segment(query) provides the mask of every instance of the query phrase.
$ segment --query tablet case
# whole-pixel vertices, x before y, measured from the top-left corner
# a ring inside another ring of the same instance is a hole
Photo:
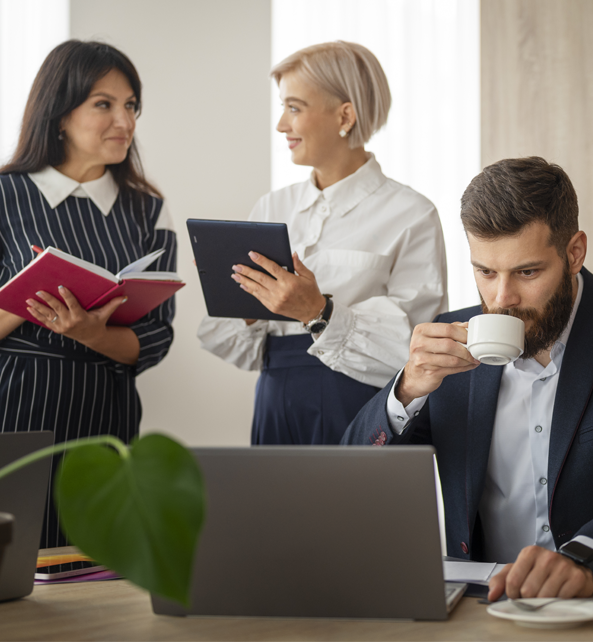
[[[284,223],[271,223],[193,219],[187,219],[187,225],[209,316],[286,321],[294,320],[271,312],[252,295],[243,290],[231,277],[233,265],[240,264],[265,272],[249,258],[248,251],[254,251],[272,260],[294,274],[294,269],[287,228]]]

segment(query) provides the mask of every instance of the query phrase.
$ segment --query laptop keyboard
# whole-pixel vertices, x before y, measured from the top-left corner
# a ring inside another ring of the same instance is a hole
[[[445,582],[445,598],[448,612],[452,610],[452,609],[460,599],[467,588],[467,584],[461,583],[449,582]]]

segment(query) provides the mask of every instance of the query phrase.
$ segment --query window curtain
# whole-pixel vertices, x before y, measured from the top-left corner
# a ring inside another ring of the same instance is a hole
[[[50,50],[69,37],[69,0],[0,0],[0,164],[4,164],[11,156],[15,148],[25,105],[32,83],[39,68]]]
[[[387,75],[392,95],[392,105],[387,126],[372,138],[366,149],[374,152],[386,175],[417,190],[434,202],[440,214],[447,248],[450,310],[477,304],[478,297],[469,261],[469,252],[459,217],[460,198],[468,183],[480,170],[480,153],[479,0],[297,0],[272,0],[272,62],[276,63],[295,51],[310,45],[338,39],[357,42],[369,48],[379,59]],[[272,187],[276,189],[308,178],[311,169],[292,165],[284,136],[275,131],[272,138]],[[272,83],[272,111],[274,128],[281,112],[277,87]]]

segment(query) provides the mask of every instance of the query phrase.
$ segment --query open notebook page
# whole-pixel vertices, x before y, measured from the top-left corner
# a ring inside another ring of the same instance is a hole
[[[113,282],[117,283],[124,278],[146,278],[146,274],[164,275],[148,277],[152,280],[182,280],[178,277],[172,278],[172,273],[161,272],[145,273],[143,271],[164,253],[164,249],[157,250],[133,262],[124,268],[116,275],[113,274],[107,270],[92,263],[76,257],[53,247],[48,246],[40,256],[47,254],[51,254],[64,260],[74,265],[76,265]]]

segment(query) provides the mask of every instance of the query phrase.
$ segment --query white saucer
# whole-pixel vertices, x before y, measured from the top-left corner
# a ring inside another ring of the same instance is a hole
[[[552,629],[573,628],[593,619],[593,599],[570,599],[552,603],[538,611],[529,612],[520,609],[509,600],[492,604],[487,608],[487,612],[496,617],[512,620],[516,625],[533,628],[547,628]],[[530,598],[521,601],[536,605],[549,600],[549,598]]]

